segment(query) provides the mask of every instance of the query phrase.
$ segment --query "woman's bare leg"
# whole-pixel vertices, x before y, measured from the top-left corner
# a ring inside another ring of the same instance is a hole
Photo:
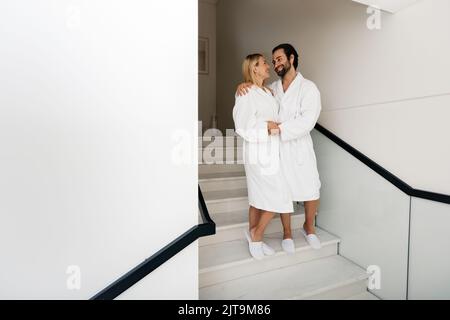
[[[264,234],[264,232],[267,226],[274,216],[275,214],[271,212],[263,211],[262,211],[260,215],[260,219],[259,222],[255,227],[250,230],[251,238],[252,236],[252,241],[257,242],[262,241]]]
[[[250,206],[249,211],[249,230],[250,230],[254,228],[258,225],[261,215],[261,210],[256,208],[252,206]]]

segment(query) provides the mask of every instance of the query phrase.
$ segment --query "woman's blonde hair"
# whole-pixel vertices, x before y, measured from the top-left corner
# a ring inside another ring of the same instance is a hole
[[[264,55],[257,53],[253,54],[251,54],[246,57],[242,65],[242,73],[244,78],[244,82],[250,82],[254,84],[256,84],[255,77],[255,75],[253,71],[254,66],[258,66],[259,61],[258,60]]]

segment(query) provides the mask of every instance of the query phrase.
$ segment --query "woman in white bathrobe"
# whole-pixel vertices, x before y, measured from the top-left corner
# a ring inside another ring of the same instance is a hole
[[[263,85],[265,80],[269,78],[269,66],[261,54],[248,55],[243,64],[243,73],[245,81],[252,82],[253,86],[246,96],[237,96],[233,111],[233,115],[236,131],[244,140],[244,164],[247,178],[248,196],[250,208],[249,213],[249,229],[246,233],[250,252],[254,258],[260,259],[275,252],[269,246],[262,241],[265,229],[276,213],[293,213],[293,202],[291,198],[286,179],[280,165],[280,139],[277,129],[279,106],[271,91]]]

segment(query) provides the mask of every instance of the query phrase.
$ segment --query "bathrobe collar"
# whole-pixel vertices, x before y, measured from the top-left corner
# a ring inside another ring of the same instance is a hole
[[[298,71],[295,73],[297,74],[296,76],[288,88],[286,92],[284,92],[283,88],[282,79],[279,79],[278,82],[278,91],[281,97],[281,98],[291,95],[293,91],[294,92],[296,91],[296,87],[300,85],[304,78],[300,72]]]

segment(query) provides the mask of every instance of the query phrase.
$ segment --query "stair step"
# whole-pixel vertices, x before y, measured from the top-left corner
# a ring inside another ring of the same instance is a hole
[[[216,234],[210,236],[199,238],[199,246],[203,246],[222,242],[240,239],[244,239],[244,231],[248,226],[248,202],[247,207],[242,210],[227,212],[212,214],[211,215],[212,220],[216,222]],[[291,217],[291,225],[293,229],[296,229],[303,225],[305,219],[303,206],[298,207]],[[277,232],[282,230],[282,226],[281,221],[278,215],[276,215],[269,224],[266,229],[266,234]]]
[[[238,265],[257,261],[252,258],[248,250],[248,243],[244,236],[242,239],[228,241],[206,246],[200,248],[200,270],[206,270],[226,268],[229,265]],[[274,256],[268,257],[264,260],[272,260],[276,256],[285,254],[281,247],[281,242],[283,234],[280,232],[267,233],[264,237],[264,242],[273,248],[277,252]],[[339,242],[339,238],[319,228],[315,229],[323,245],[330,243],[335,244]],[[303,236],[297,228],[293,234],[293,238],[298,252],[310,248],[310,247]]]
[[[199,175],[199,182],[212,181],[221,181],[233,179],[238,178],[245,178],[245,172],[241,171],[236,171],[238,172],[227,172],[211,173],[207,173]]]
[[[245,172],[229,172],[211,173],[201,174],[199,177],[199,182],[202,192],[217,191],[223,190],[238,189],[243,189],[247,187]]]
[[[357,266],[341,256],[336,255],[269,271],[255,274],[241,278],[204,287],[200,289],[200,299],[235,300],[240,300],[289,299],[320,299],[324,298],[329,299],[344,299],[364,292],[368,276],[365,270]],[[264,260],[258,262],[264,264]]]
[[[247,197],[247,188],[240,188],[242,189],[224,190],[205,192],[203,192],[204,198],[206,202],[210,203],[214,203],[222,201],[230,200],[238,198]]]
[[[224,147],[234,147],[232,146],[242,147],[244,141],[241,137],[237,136],[231,136],[229,137],[199,137],[199,140],[198,147],[201,148],[213,147],[215,145],[221,145]]]
[[[218,243],[206,246],[200,247],[199,256],[200,275],[199,273],[200,287],[204,287],[218,283],[235,279],[250,275],[284,267],[295,264],[330,256],[337,254],[337,246],[339,239],[323,230],[317,228],[317,233],[321,240],[323,247],[319,250],[314,250],[308,245],[303,236],[298,229],[294,231],[293,235],[296,248],[296,252],[292,255],[288,255],[282,250],[281,241],[283,236],[282,232],[267,233],[263,240],[276,251],[275,255],[266,257],[263,261],[258,261],[252,258],[248,250],[248,243],[246,239],[241,239]]]
[[[380,299],[368,291],[365,292],[357,295],[355,295],[350,297],[345,300],[380,300]]]
[[[199,147],[199,152],[202,152],[206,150],[209,151],[215,150],[216,151],[223,152],[225,155],[226,151],[233,152],[242,152],[243,148],[243,146],[242,145],[238,146],[222,146],[211,145],[207,146]]]
[[[249,209],[249,205],[247,193],[247,188],[243,188],[239,189],[224,190],[204,192],[203,195],[210,214],[222,213],[227,212]]]
[[[244,172],[245,174],[244,164],[234,163],[232,164],[199,164],[198,171],[199,171],[199,175],[215,173],[234,172]]]
[[[219,163],[221,164],[226,163],[230,164],[235,163],[243,163],[243,147],[227,147],[223,148],[213,147],[208,147],[206,148],[198,148],[198,156],[199,164],[210,164]]]
[[[294,298],[297,300],[345,300],[352,296],[354,296],[366,291],[367,291],[367,278],[357,280],[353,280],[340,284],[336,286],[332,286],[319,291],[316,293],[302,297]]]

